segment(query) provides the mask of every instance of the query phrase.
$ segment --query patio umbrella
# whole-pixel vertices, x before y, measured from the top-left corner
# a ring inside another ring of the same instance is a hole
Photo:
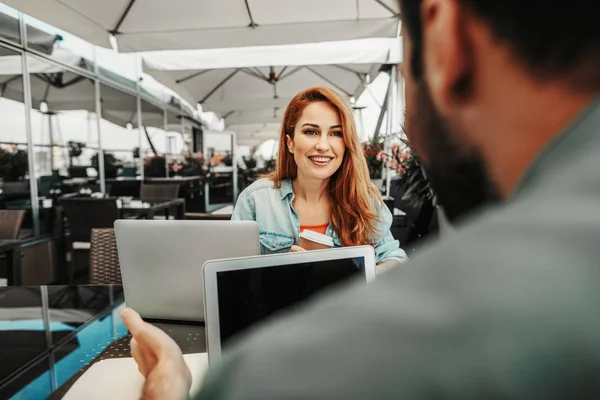
[[[310,87],[325,86],[334,89],[348,100],[359,97],[368,83],[375,79],[385,64],[398,64],[401,60],[401,42],[399,38],[391,39],[367,39],[351,41],[278,46],[264,46],[229,49],[192,50],[143,53],[143,67],[146,72],[191,103],[200,103],[204,111],[212,111],[224,119],[229,130],[236,126],[238,134],[238,142],[242,142],[246,133],[252,133],[255,138],[266,132],[276,132],[272,126],[266,130],[259,127],[265,124],[279,124],[286,106],[297,93]]]
[[[262,143],[270,139],[278,138],[280,126],[280,123],[267,123],[265,124],[252,124],[232,125],[228,126],[228,130],[236,132],[236,141],[237,145],[246,146],[254,146]]]
[[[125,0],[95,1],[61,0],[3,0],[4,3],[25,13],[78,36],[94,44],[110,47],[110,34],[115,35],[120,52],[158,50],[215,48],[305,43],[380,37],[395,37],[398,33],[399,8],[396,0],[159,0],[147,1]]]
[[[45,102],[49,111],[56,112],[74,110],[96,111],[93,80],[49,63],[30,57],[27,62],[31,78],[32,105],[36,109],[40,109],[42,102]],[[137,104],[136,97],[107,85],[102,85],[101,91],[102,113],[103,118],[117,125],[125,126],[129,123],[137,126]],[[22,102],[23,92],[21,56],[13,55],[0,56],[0,96]],[[93,68],[91,62],[65,49],[56,49],[52,55],[56,59],[66,64],[90,70]],[[162,128],[164,124],[162,110],[154,107],[148,111],[144,111],[144,125]],[[99,73],[122,85],[134,89],[136,84],[132,81],[110,71],[101,69]],[[169,112],[169,123],[176,123],[179,119]],[[179,106],[172,97],[171,102],[175,107]]]
[[[62,39],[59,35],[53,35],[33,27],[28,27],[27,32],[28,43],[29,47],[46,54],[50,54],[52,53],[55,42]],[[20,36],[19,23],[18,19],[2,13],[0,13],[0,38],[13,42],[20,43]],[[7,50],[0,48],[0,57],[9,54]]]

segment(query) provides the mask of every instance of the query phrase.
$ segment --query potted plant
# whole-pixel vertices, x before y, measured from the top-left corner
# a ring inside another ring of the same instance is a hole
[[[79,157],[82,153],[83,152],[83,148],[85,148],[85,143],[76,142],[72,141],[67,141],[67,145],[69,149],[69,157],[71,158],[75,158]]]
[[[403,200],[407,201],[411,206],[416,207],[420,206],[426,201],[430,201],[435,205],[436,201],[434,192],[430,182],[425,173],[420,163],[416,154],[405,139],[401,139],[401,144],[396,144],[392,145],[389,154],[382,151],[378,154],[378,158],[382,160],[388,168],[395,171],[400,178],[397,182],[407,185],[406,191],[403,196]]]
[[[104,152],[104,162],[105,178],[116,178],[118,174],[118,169],[122,167],[122,162],[113,155],[114,154]],[[98,153],[91,157],[91,163],[94,168],[99,172]]]
[[[363,149],[369,172],[370,179],[374,183],[377,188],[381,190],[383,181],[382,178],[382,172],[384,164],[384,160],[381,154],[384,149],[383,142],[377,138],[373,138],[373,139],[363,144]]]
[[[265,161],[265,169],[264,167],[265,173],[269,173],[273,171],[275,171],[276,165],[276,159],[273,158]]]
[[[411,222],[409,235],[406,239],[407,244],[421,240],[432,232],[437,231],[437,223],[441,210],[438,206],[436,197],[430,181],[424,171],[416,154],[406,140],[401,138],[401,143],[392,146],[389,153],[382,153],[381,155],[387,166],[398,173],[398,179],[393,181],[397,191],[403,192],[402,199],[406,208],[404,211],[408,213],[414,212]]]
[[[210,162],[210,166],[212,167],[219,166],[223,166],[225,165],[224,161],[225,155],[222,153],[216,153],[211,157]]]
[[[255,169],[257,165],[257,161],[255,157],[252,155],[248,156],[250,157],[243,157],[244,162],[247,168],[247,170],[253,170]]]
[[[207,169],[205,165],[205,159],[203,154],[199,152],[195,153],[188,153],[184,155],[183,167],[181,170],[181,176],[205,176],[207,172]]]
[[[145,159],[144,164],[144,176],[150,178],[162,178],[166,177],[166,162],[165,157],[161,156],[153,156]]]
[[[224,157],[223,160],[224,165],[229,167],[233,166],[233,158],[231,153],[227,152]]]
[[[23,150],[17,149],[16,145],[11,145],[6,148],[0,148],[0,176],[3,180],[8,182],[15,181],[22,181],[28,173],[28,153]]]

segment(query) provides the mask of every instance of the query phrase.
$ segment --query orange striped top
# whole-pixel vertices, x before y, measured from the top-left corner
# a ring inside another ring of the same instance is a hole
[[[325,224],[321,225],[311,225],[313,226],[305,225],[301,225],[300,228],[300,232],[302,232],[306,229],[315,232],[322,234],[326,234],[327,227],[329,226],[329,222]]]

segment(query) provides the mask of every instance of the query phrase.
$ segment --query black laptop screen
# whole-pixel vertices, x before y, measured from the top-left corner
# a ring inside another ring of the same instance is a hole
[[[222,272],[217,272],[220,332],[221,345],[224,350],[229,340],[247,329],[277,312],[284,310],[297,304],[312,296],[323,289],[331,287],[356,276],[364,276],[364,257],[352,258],[256,268]]]

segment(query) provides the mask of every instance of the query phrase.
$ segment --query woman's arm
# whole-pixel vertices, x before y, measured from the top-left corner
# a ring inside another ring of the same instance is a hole
[[[381,239],[375,244],[376,260],[378,268],[378,272],[386,270],[392,267],[392,266],[402,264],[408,261],[408,258],[404,250],[401,248],[398,240],[394,239],[390,229],[393,221],[393,217],[386,205],[380,203],[379,208],[379,216],[381,221],[378,225],[379,231],[382,235]],[[384,264],[383,263],[384,261],[390,261]]]

